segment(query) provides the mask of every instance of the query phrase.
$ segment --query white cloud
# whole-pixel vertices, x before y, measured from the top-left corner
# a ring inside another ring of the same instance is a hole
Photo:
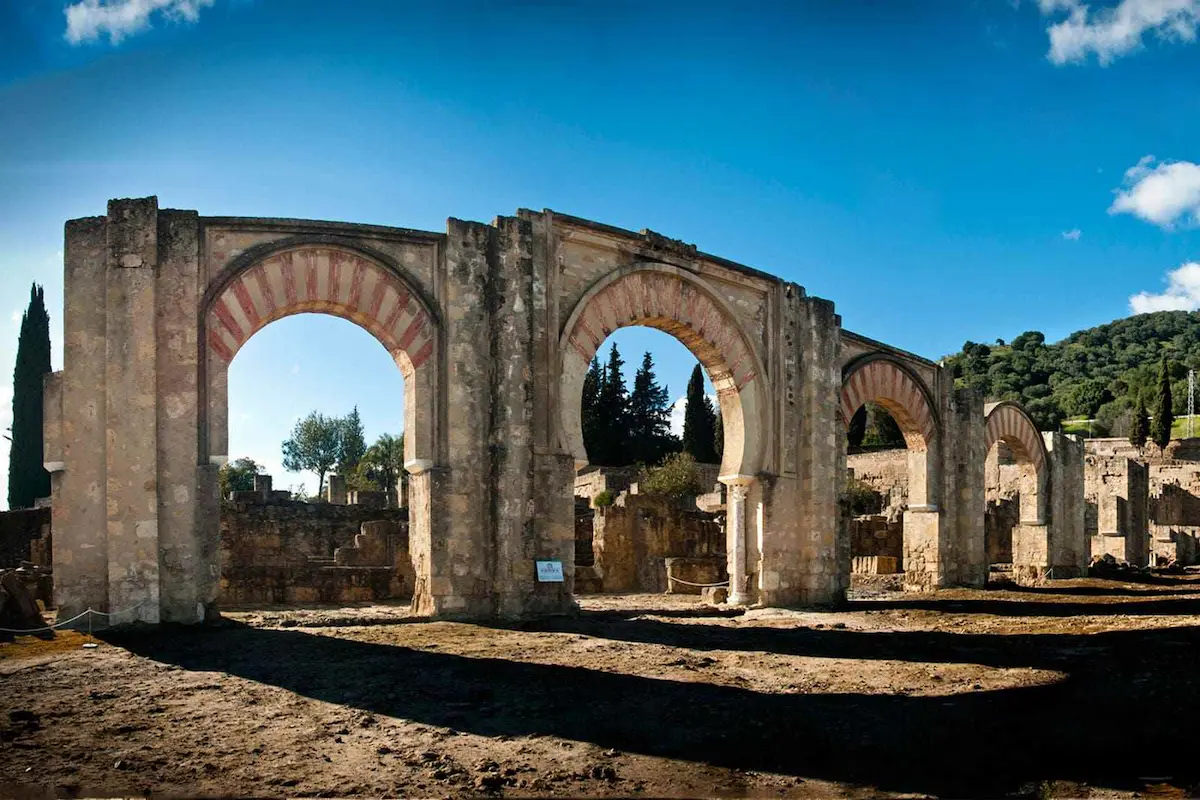
[[[1124,188],[1117,191],[1116,198],[1109,209],[1110,214],[1129,213],[1153,224],[1169,227],[1181,218],[1187,218],[1193,222],[1200,222],[1200,165],[1187,161],[1161,162],[1156,165],[1153,155],[1147,155],[1125,172]]]
[[[670,409],[669,418],[670,429],[673,434],[677,436],[682,436],[684,424],[684,415],[686,403],[686,397],[681,397],[672,404]],[[709,394],[708,397],[713,404],[714,408],[718,408],[718,400],[716,394]]]
[[[1116,58],[1140,48],[1145,34],[1152,34],[1161,39],[1188,42],[1195,40],[1200,18],[1200,0],[1121,0],[1117,5],[1094,9],[1082,0],[1038,0],[1038,7],[1044,15],[1056,17],[1065,13],[1067,17],[1048,27],[1050,47],[1047,57],[1056,64],[1085,61],[1093,52],[1101,65],[1107,65]]]
[[[212,6],[215,0],[79,0],[65,7],[67,26],[65,37],[73,45],[102,38],[106,33],[111,44],[116,44],[124,38],[151,27],[151,18],[156,15],[177,21],[194,23],[198,20],[201,9]]]
[[[1064,231],[1061,235],[1063,239],[1071,241],[1078,241],[1081,237],[1082,233],[1080,229],[1076,228],[1068,231]]]
[[[1167,274],[1168,289],[1160,294],[1142,292],[1132,296],[1129,301],[1131,312],[1137,314],[1168,310],[1195,310],[1200,308],[1200,262],[1188,262]]]

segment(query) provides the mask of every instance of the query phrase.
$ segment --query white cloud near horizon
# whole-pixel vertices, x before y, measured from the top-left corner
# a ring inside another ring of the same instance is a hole
[[[1200,165],[1188,161],[1156,162],[1154,156],[1146,155],[1125,172],[1124,187],[1116,191],[1116,197],[1109,209],[1110,214],[1127,213],[1164,228],[1170,228],[1181,219],[1195,223],[1200,221]]]
[[[1051,43],[1046,57],[1056,65],[1086,61],[1092,53],[1100,65],[1105,66],[1117,58],[1141,48],[1144,36],[1149,34],[1166,41],[1193,42],[1200,22],[1200,0],[1121,0],[1118,4],[1095,8],[1082,0],[1038,0],[1038,8],[1044,16],[1052,17],[1067,16],[1046,28]]]
[[[151,19],[157,15],[170,20],[191,23],[197,23],[201,9],[213,6],[215,0],[79,0],[66,6],[64,11],[67,24],[65,38],[72,44],[78,44],[99,39],[106,35],[112,45],[118,44],[122,39],[152,27]]]
[[[1061,235],[1063,239],[1071,241],[1077,241],[1081,238],[1082,234],[1081,230],[1077,228],[1067,231],[1063,231]]]
[[[1132,314],[1138,314],[1170,310],[1183,310],[1190,311],[1200,309],[1200,262],[1188,262],[1169,272],[1166,277],[1168,285],[1166,292],[1158,294],[1142,292],[1130,297],[1129,303]]]
[[[669,416],[670,432],[676,436],[682,437],[684,422],[684,416],[686,404],[686,396],[677,399],[670,407]],[[707,396],[713,404],[714,409],[719,408],[717,395],[713,394],[708,394]]]

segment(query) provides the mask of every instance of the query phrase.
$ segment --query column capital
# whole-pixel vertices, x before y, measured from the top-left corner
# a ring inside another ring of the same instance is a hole
[[[752,475],[739,474],[735,473],[734,474],[720,475],[717,481],[730,487],[737,486],[748,487],[756,481],[756,477]]]

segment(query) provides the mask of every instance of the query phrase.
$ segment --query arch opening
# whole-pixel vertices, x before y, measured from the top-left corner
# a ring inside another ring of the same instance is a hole
[[[435,315],[404,277],[390,266],[350,248],[297,246],[267,254],[217,281],[206,296],[202,310],[200,384],[204,394],[199,435],[203,461],[222,466],[229,461],[229,367],[251,338],[284,318],[321,315],[339,318],[366,332],[385,349],[401,376],[391,409],[384,400],[391,442],[375,437],[361,444],[375,447],[373,470],[344,457],[336,475],[331,473],[313,508],[302,509],[269,481],[261,478],[255,492],[223,498],[220,530],[222,603],[271,602],[341,602],[358,599],[379,600],[413,596],[417,563],[423,554],[409,552],[410,530],[414,541],[426,542],[431,525],[429,504],[423,501],[423,475],[435,462],[434,438],[438,331]],[[257,564],[263,555],[257,545],[265,540],[275,548],[267,563]],[[276,580],[258,579],[282,564],[290,571]],[[351,410],[317,408],[316,412],[340,417]],[[272,532],[261,529],[266,515]]]
[[[698,520],[694,530],[683,530],[674,511],[675,533],[652,520],[665,514],[667,508],[651,509],[659,501],[620,495],[622,510],[611,512],[595,508],[594,498],[576,505],[577,547],[585,548],[586,533],[580,533],[591,519],[596,551],[609,549],[625,536],[629,552],[639,542],[656,541],[663,549],[683,549],[677,558],[663,552],[666,572],[649,583],[675,592],[690,583],[711,583],[729,573],[732,585],[745,588],[744,526],[746,486],[755,480],[760,468],[765,408],[762,385],[764,372],[750,340],[728,303],[698,276],[671,266],[640,264],[614,272],[594,285],[580,300],[567,321],[560,341],[559,434],[563,449],[574,456],[578,473],[590,463],[584,435],[582,400],[589,370],[606,339],[615,331],[631,327],[651,328],[671,336],[696,359],[715,393],[723,440],[719,467],[706,476],[736,490],[731,492],[713,491],[714,486],[702,486],[710,504],[707,520]],[[593,572],[602,591],[616,591],[624,579],[612,579],[613,570],[602,563],[591,565],[581,564],[576,574],[577,591],[588,591],[588,569]],[[588,472],[577,477],[578,494],[587,495]],[[674,575],[673,569],[688,570],[687,577]],[[618,518],[629,531],[619,530]]]
[[[936,537],[939,490],[937,475],[937,442],[938,420],[934,403],[922,382],[900,363],[885,357],[867,356],[845,366],[840,410],[847,432],[846,534],[850,543],[853,575],[904,574],[904,583],[920,583],[915,576],[927,570],[926,564],[907,563],[922,549],[916,546],[923,538]],[[874,428],[879,446],[865,446],[868,428]]]
[[[1045,526],[1047,522],[1046,450],[1044,440],[1029,416],[1015,402],[990,403],[985,409],[986,428],[985,443],[987,458],[985,465],[985,551],[991,570],[1003,572],[1011,569],[1014,562],[1014,531],[1027,526]]]

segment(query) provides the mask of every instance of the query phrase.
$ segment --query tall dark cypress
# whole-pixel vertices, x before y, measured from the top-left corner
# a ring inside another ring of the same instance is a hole
[[[1166,447],[1170,440],[1173,417],[1170,377],[1166,356],[1164,355],[1161,361],[1159,375],[1158,391],[1155,402],[1155,409],[1150,432],[1152,440],[1162,449]]]
[[[1134,412],[1134,416],[1131,427],[1130,438],[1130,442],[1135,446],[1139,448],[1143,447],[1147,442],[1149,435],[1149,422],[1143,395],[1139,391]]]
[[[714,438],[715,414],[711,401],[704,395],[703,371],[698,363],[694,369],[688,383],[685,401],[683,436],[683,449],[688,452],[700,463],[717,463],[717,459]]]
[[[603,424],[599,409],[601,388],[604,382],[604,374],[597,357],[594,355],[584,379],[581,402],[581,420],[584,445],[590,462],[598,464],[598,460],[603,451]]]
[[[671,434],[669,421],[670,401],[668,388],[657,383],[651,352],[645,352],[642,363],[635,375],[633,388],[628,402],[628,457],[630,462],[651,465],[658,464],[665,455],[675,450],[678,443]]]
[[[603,369],[603,383],[600,388],[597,412],[600,422],[600,453],[594,459],[589,452],[589,460],[601,465],[620,466],[630,463],[627,452],[628,432],[628,396],[622,372],[624,362],[614,341],[611,347],[607,362]]]
[[[13,388],[13,416],[9,465],[8,503],[10,509],[33,507],[36,499],[48,496],[50,491],[49,475],[43,467],[43,377],[50,369],[49,319],[45,306],[43,288],[35,283],[32,287],[29,305],[22,318],[17,350]]]

